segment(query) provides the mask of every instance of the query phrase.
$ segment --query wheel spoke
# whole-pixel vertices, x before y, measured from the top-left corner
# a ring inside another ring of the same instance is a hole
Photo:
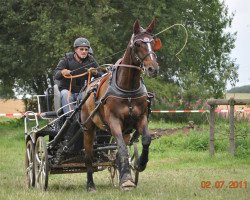
[[[41,173],[40,169],[39,169],[36,174],[37,180],[39,180]]]
[[[26,152],[29,163],[31,159],[31,154],[30,156],[31,152],[31,149],[30,148],[26,148]]]
[[[41,165],[41,161],[38,154],[36,154],[36,160],[38,165],[39,163],[39,167]]]
[[[26,168],[26,171],[27,173],[31,171],[32,171],[33,167],[33,163],[32,162],[28,164],[30,165]]]
[[[47,168],[48,162],[46,145],[44,141],[44,138],[40,136],[37,140],[36,147],[35,156],[36,182],[37,187],[41,189],[42,190],[46,190],[48,182],[48,170]]]
[[[43,179],[44,177],[42,172],[41,170],[40,179],[40,183],[41,187],[42,187],[44,183]]]
[[[137,162],[139,158],[138,156],[138,152],[136,143],[135,143],[129,147],[129,154],[130,156],[129,163],[132,175],[132,176],[134,180],[135,185],[137,185],[139,176],[139,172],[137,171],[135,167],[135,163]]]

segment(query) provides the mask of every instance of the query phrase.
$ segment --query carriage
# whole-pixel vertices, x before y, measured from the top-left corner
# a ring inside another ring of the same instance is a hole
[[[133,34],[122,59],[117,62],[105,76],[88,84],[81,99],[77,101],[77,107],[69,113],[62,113],[62,109],[57,85],[51,88],[48,88],[45,95],[38,95],[38,114],[31,111],[25,113],[26,162],[25,162],[27,182],[28,187],[32,187],[36,186],[42,190],[46,190],[48,186],[48,174],[80,173],[87,172],[87,190],[90,191],[96,190],[93,179],[93,172],[101,171],[105,169],[109,170],[112,183],[115,187],[119,186],[122,190],[129,190],[137,185],[140,172],[145,169],[148,161],[148,154],[151,137],[148,131],[148,117],[150,110],[152,95],[148,93],[141,77],[141,74],[144,70],[150,76],[155,76],[158,72],[159,67],[156,61],[156,56],[154,52],[157,45],[152,33],[155,22],[154,19],[146,29],[141,28],[138,21],[135,22]],[[47,108],[46,112],[41,112],[40,98],[43,98],[46,103]],[[137,145],[141,134],[142,149],[139,157]],[[43,124],[46,119],[47,123]]]
[[[42,190],[46,190],[48,186],[48,180],[49,174],[81,173],[86,172],[86,167],[84,163],[83,132],[83,127],[80,121],[78,113],[78,108],[74,111],[72,111],[70,116],[60,115],[60,110],[54,111],[49,108],[57,106],[59,100],[58,97],[58,88],[56,84],[54,87],[47,89],[45,95],[37,95],[38,109],[40,112],[36,113],[30,111],[25,113],[25,131],[26,153],[25,159],[26,179],[27,187],[36,187]],[[110,179],[113,186],[118,187],[119,185],[118,180],[117,151],[117,146],[113,137],[109,132],[103,131],[97,131],[94,146],[94,157],[95,159],[93,165],[95,172],[107,169],[110,173]],[[134,167],[134,162],[138,157],[138,152],[137,147],[138,137],[134,131],[131,135],[128,147],[129,151],[130,167],[133,173],[136,186],[138,184],[139,172]],[[41,113],[41,100],[46,102],[47,111]],[[51,105],[51,99],[55,99],[54,106]],[[84,100],[77,106],[80,107]],[[43,125],[46,121],[47,124]]]

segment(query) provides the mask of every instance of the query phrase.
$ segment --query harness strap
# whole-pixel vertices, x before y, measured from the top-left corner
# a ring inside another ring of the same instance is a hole
[[[121,64],[121,63],[123,59],[124,58],[121,58],[115,63],[114,67],[118,68],[116,67],[120,66],[123,67],[134,68],[140,70],[142,70],[142,68],[138,66],[133,65]]]
[[[120,64],[118,66],[117,64],[117,68],[119,66],[123,67],[134,68],[140,70],[142,70],[142,68],[134,65]]]
[[[89,85],[91,77],[91,71],[89,71],[88,76],[88,80],[87,85]]]
[[[102,77],[100,81],[97,89],[96,96],[99,97],[99,93],[100,89],[105,81],[110,77],[111,73],[108,73],[106,76]]]
[[[128,100],[128,97],[122,97],[111,95],[108,96],[104,99],[103,100],[104,103],[108,98],[115,98],[119,99]],[[143,97],[147,97],[147,95],[141,95],[143,96],[135,97],[131,97],[129,98],[130,102],[132,100],[138,99]]]

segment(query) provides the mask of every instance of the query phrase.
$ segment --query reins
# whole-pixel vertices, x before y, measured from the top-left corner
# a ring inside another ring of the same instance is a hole
[[[122,66],[121,67],[133,68],[139,70],[140,71],[143,69],[141,67],[133,65],[122,64],[118,64],[116,67]]]
[[[71,75],[67,76],[63,75],[64,78],[69,79],[70,79],[70,84],[68,92],[68,96],[67,99],[68,103],[70,102],[69,99],[71,94],[72,86],[72,82],[73,78],[78,78],[84,76],[88,74],[88,80],[87,85],[89,85],[91,77],[91,73],[93,73],[90,71],[98,69],[101,67],[97,67],[99,68],[92,69],[88,69],[88,71],[81,74],[75,75]],[[71,111],[71,106],[70,109]]]
[[[117,59],[119,60],[115,63],[114,67],[116,67],[116,68],[120,66],[122,67],[133,68],[141,71],[143,69],[139,66],[125,64],[121,64],[121,63],[123,59],[124,58],[119,58],[121,59]]]
[[[91,70],[89,70],[88,68],[88,71],[84,73],[77,75],[72,76],[74,75],[65,76],[63,75],[64,78],[71,79],[70,81],[70,85],[68,93],[68,103],[69,101],[69,100],[72,88],[72,82],[73,78],[78,78],[84,76],[88,74],[88,78],[87,85],[89,85],[91,77]],[[180,62],[180,58],[176,55],[179,55],[185,47],[187,43],[188,37],[188,33],[186,28],[181,24],[175,24],[169,27],[164,29],[158,33],[154,35],[154,37],[176,26],[180,26],[183,28],[184,28],[186,35],[185,42],[181,49],[177,52],[175,56],[177,57]],[[120,63],[122,59],[119,59],[114,66],[117,67],[121,66],[122,67],[133,68],[141,71],[142,69],[143,71],[142,67],[133,65],[121,64]],[[127,49],[124,49],[102,59],[103,60],[107,58],[117,54]],[[143,57],[142,62],[148,55],[152,54],[151,50],[148,54]],[[92,70],[96,70],[96,69],[100,68],[99,66],[98,68],[92,69]],[[157,55],[153,52],[153,53],[155,56]],[[75,71],[74,69],[72,72]],[[71,108],[70,109],[71,111]]]
[[[180,26],[184,28],[186,36],[184,44],[182,47],[175,55],[178,59],[180,61],[179,57],[176,55],[178,55],[182,52],[185,47],[187,43],[188,38],[188,34],[187,29],[183,26],[185,25],[179,24],[174,24],[164,29],[156,34],[152,35],[155,37],[172,28],[176,26]],[[107,58],[113,57],[115,55],[125,51],[126,49],[125,47],[125,49],[118,51],[108,56],[104,57],[98,60],[105,60]],[[72,72],[79,70],[81,68],[79,68],[75,70],[72,70]],[[110,64],[104,64],[102,65],[100,66],[108,65],[112,65]],[[83,68],[87,66],[82,66],[84,67],[80,67]],[[94,63],[89,63],[91,64],[95,63],[93,62]]]

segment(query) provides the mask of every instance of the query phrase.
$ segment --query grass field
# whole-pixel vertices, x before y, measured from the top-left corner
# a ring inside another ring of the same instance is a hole
[[[27,189],[25,185],[24,159],[25,151],[24,137],[22,123],[17,122],[13,123],[2,121],[0,125],[0,199],[28,199],[32,200],[37,199],[48,199],[52,200],[63,199],[155,199],[238,199],[250,199],[250,159],[248,148],[244,153],[234,157],[229,156],[226,150],[219,147],[214,157],[210,157],[207,150],[198,151],[189,147],[194,145],[195,132],[188,135],[184,135],[165,136],[152,141],[150,149],[150,159],[147,169],[140,174],[138,187],[134,190],[129,192],[123,192],[116,188],[111,187],[108,170],[95,173],[94,177],[97,189],[97,193],[86,193],[86,174],[50,175],[48,191],[42,192],[36,189]],[[210,184],[211,188],[201,188],[202,184]],[[204,132],[197,133],[200,138],[208,138],[203,136]],[[249,146],[249,133],[247,136],[247,149]],[[216,188],[215,186],[220,187],[223,182],[223,188]],[[199,144],[204,143],[202,139]],[[190,144],[186,148],[185,144]],[[247,125],[242,125],[242,127],[249,126]]]

